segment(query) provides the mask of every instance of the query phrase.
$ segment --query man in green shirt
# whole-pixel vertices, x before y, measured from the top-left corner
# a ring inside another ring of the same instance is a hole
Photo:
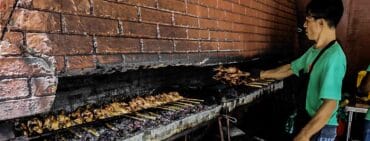
[[[341,98],[342,81],[344,77],[346,69],[346,58],[340,44],[336,40],[336,27],[343,13],[343,5],[341,0],[327,0],[321,1],[317,0],[313,0],[306,6],[306,20],[304,24],[307,37],[316,43],[311,47],[300,57],[289,64],[284,65],[275,69],[260,72],[260,78],[266,78],[283,79],[294,74],[300,77],[307,76],[308,85],[307,85],[305,109],[310,117],[310,119],[306,125],[299,131],[297,136],[295,136],[294,141],[302,141],[317,140],[334,141],[336,136],[337,116],[338,103]],[[299,74],[300,71],[304,73]]]
[[[360,88],[361,93],[368,94],[370,93],[370,64],[367,69],[367,73],[366,75],[363,79],[359,88]],[[365,118],[364,135],[364,141],[370,141],[370,108],[369,108]]]

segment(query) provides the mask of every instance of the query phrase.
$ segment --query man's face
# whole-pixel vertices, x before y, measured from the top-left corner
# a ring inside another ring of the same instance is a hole
[[[322,24],[320,24],[320,21],[310,16],[308,16],[305,21],[304,26],[306,34],[306,35],[310,41],[311,40],[317,41],[319,37],[320,33],[322,30]]]

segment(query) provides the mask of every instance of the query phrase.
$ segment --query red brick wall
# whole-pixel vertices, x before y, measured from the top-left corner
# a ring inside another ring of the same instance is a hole
[[[22,104],[36,109],[29,113],[8,105],[14,102],[31,101],[36,102],[38,106],[52,102],[56,87],[58,77],[77,75],[88,75],[94,73],[110,73],[114,71],[123,71],[141,66],[194,65],[210,65],[220,63],[239,62],[254,58],[269,55],[284,55],[291,50],[295,42],[296,14],[295,9],[296,3],[292,0],[19,0],[15,9],[14,6],[15,0],[4,0],[0,2],[1,22],[2,37],[0,65],[0,90],[6,88],[9,92],[0,93],[0,112],[10,113],[9,115],[0,117],[0,120],[47,111],[50,106],[42,107]],[[234,60],[229,58],[239,58]]]
[[[348,14],[347,29],[345,33],[346,37],[347,37],[345,42],[346,46],[345,50],[347,54],[348,66],[348,80],[351,81],[350,86],[355,86],[356,76],[359,70],[365,70],[370,63],[370,41],[368,37],[370,36],[370,26],[369,28],[370,20],[370,15],[368,14],[370,11],[369,7],[370,5],[370,1],[364,0],[358,0],[354,1],[347,1],[348,7]]]

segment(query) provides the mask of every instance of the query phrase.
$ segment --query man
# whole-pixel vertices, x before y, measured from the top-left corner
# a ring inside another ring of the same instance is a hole
[[[289,64],[284,65],[275,69],[260,72],[260,78],[269,78],[282,79],[294,74],[300,77],[307,76],[307,86],[305,104],[305,109],[310,117],[308,123],[301,129],[295,137],[293,141],[307,141],[311,140],[320,141],[334,141],[336,136],[336,127],[338,124],[336,114],[337,116],[338,103],[341,98],[342,81],[344,77],[346,69],[346,58],[340,44],[336,40],[336,27],[343,13],[343,7],[342,0],[313,0],[306,6],[306,20],[304,24],[307,38],[315,42],[315,44],[311,47],[300,57]]]
[[[370,93],[370,64],[367,69],[367,73],[366,75],[363,79],[359,88],[360,88],[360,92],[366,94],[366,95]],[[369,108],[365,118],[364,133],[364,140],[366,141],[370,141],[370,108]]]

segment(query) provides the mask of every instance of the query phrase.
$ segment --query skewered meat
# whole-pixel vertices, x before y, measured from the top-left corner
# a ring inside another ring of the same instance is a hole
[[[20,124],[20,128],[23,134],[27,136],[33,135],[36,133],[41,134],[45,131],[51,131],[69,127],[93,121],[99,119],[103,119],[111,117],[116,116],[122,115],[136,120],[147,121],[146,119],[156,120],[160,115],[156,115],[155,113],[144,114],[135,112],[142,109],[153,108],[155,107],[173,112],[178,110],[182,110],[194,104],[199,104],[202,100],[191,99],[187,99],[183,97],[177,92],[169,92],[153,96],[137,97],[128,102],[128,103],[116,101],[108,104],[106,104],[101,107],[93,108],[88,105],[83,107],[79,107],[74,111],[72,113],[66,114],[65,111],[60,111],[58,115],[49,115],[42,120],[42,121],[36,118],[28,121],[27,124],[23,123]],[[178,101],[178,103],[172,103],[171,105],[163,106],[165,104],[175,102]],[[127,113],[134,113],[131,115],[127,115]]]
[[[106,110],[99,108],[98,109],[94,109],[93,112],[96,118],[99,119],[104,119],[108,117],[109,117],[109,116]]]
[[[108,117],[118,116],[120,114],[116,112],[115,112],[113,107],[110,105],[105,105],[103,109],[102,110],[103,112],[107,114]]]
[[[23,123],[20,124],[20,129],[22,130],[22,134],[25,136],[29,136],[29,132],[27,131],[29,131],[27,126]]]
[[[31,134],[35,132],[39,134],[42,134],[43,132],[42,128],[43,126],[42,122],[37,118],[34,118],[32,119],[27,122],[27,126],[29,131],[30,134],[31,132]]]
[[[77,124],[82,124],[84,120],[83,119],[81,115],[81,108],[77,108],[75,112],[74,110],[73,114],[72,112],[70,116],[73,121]]]
[[[252,87],[261,88],[264,86],[267,86],[269,82],[273,82],[254,78],[250,77],[250,73],[241,71],[237,68],[233,67],[226,68],[222,66],[217,67],[219,68],[213,69],[216,71],[216,75],[212,77],[216,80],[218,80],[225,84],[234,85],[243,85]],[[262,81],[260,82],[255,82],[257,81]]]
[[[122,114],[129,113],[131,111],[127,104],[125,103],[114,102],[114,103],[109,104],[113,107],[113,109],[114,111],[119,113]]]
[[[57,119],[59,123],[59,127],[62,128],[67,128],[73,126],[73,124],[70,118],[71,117],[69,117],[65,115],[65,111],[61,111],[58,116]]]
[[[94,116],[93,112],[90,111],[90,109],[85,109],[81,114],[82,117],[85,122],[92,122],[94,120]]]
[[[54,115],[49,115],[46,119],[45,117],[44,123],[44,127],[42,128],[47,129],[50,131],[54,130],[58,130],[59,128],[59,123],[57,119]]]

